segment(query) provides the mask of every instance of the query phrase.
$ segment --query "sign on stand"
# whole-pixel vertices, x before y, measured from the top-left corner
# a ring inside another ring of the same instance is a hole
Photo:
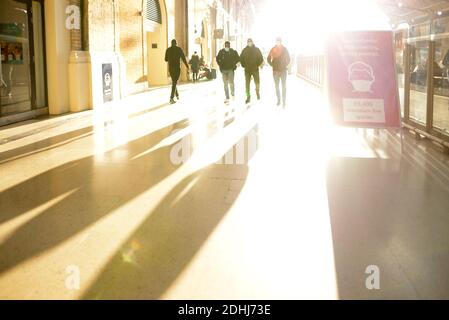
[[[327,45],[328,89],[331,112],[334,121],[337,125],[364,128],[401,128],[400,108],[394,56],[393,35],[392,31],[349,31],[330,34]]]

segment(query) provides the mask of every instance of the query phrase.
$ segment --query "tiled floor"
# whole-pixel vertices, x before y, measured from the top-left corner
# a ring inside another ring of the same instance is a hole
[[[449,298],[449,158],[426,141],[416,141],[406,133],[402,142],[397,132],[333,128],[329,122],[325,100],[318,90],[293,77],[289,81],[290,102],[285,113],[273,107],[272,79],[264,77],[262,100],[244,107],[242,80],[238,79],[239,96],[230,106],[223,105],[221,81],[182,86],[180,103],[173,106],[166,105],[168,88],[131,97],[106,109],[0,129],[0,298],[98,299],[111,298],[209,299],[392,298]],[[380,290],[367,290],[365,269],[373,264],[380,270]]]

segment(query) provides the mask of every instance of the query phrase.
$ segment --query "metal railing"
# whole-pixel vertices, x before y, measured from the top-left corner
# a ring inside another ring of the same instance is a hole
[[[309,56],[299,55],[296,59],[296,70],[297,76],[320,87],[324,85],[324,70],[325,72],[324,55]]]

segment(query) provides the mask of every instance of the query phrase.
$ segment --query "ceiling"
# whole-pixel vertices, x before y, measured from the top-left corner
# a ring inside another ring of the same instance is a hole
[[[392,23],[409,22],[413,22],[412,20],[428,17],[438,17],[438,13],[447,15],[449,12],[449,0],[374,0],[391,20]],[[274,0],[250,0],[257,9],[264,6],[266,2]],[[330,1],[341,1],[339,0],[327,0]],[[358,0],[362,2],[367,0]],[[301,0],[293,0],[297,2]]]
[[[449,10],[449,0],[376,0],[376,1],[385,13],[391,20],[392,23],[411,22],[418,19],[425,18],[437,17],[440,15],[447,14]]]

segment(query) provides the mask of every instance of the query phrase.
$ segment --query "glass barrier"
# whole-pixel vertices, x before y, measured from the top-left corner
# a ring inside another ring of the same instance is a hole
[[[410,43],[410,119],[424,125],[426,124],[427,106],[427,75],[428,67],[427,62],[429,54],[428,41],[421,41],[419,42]]]

